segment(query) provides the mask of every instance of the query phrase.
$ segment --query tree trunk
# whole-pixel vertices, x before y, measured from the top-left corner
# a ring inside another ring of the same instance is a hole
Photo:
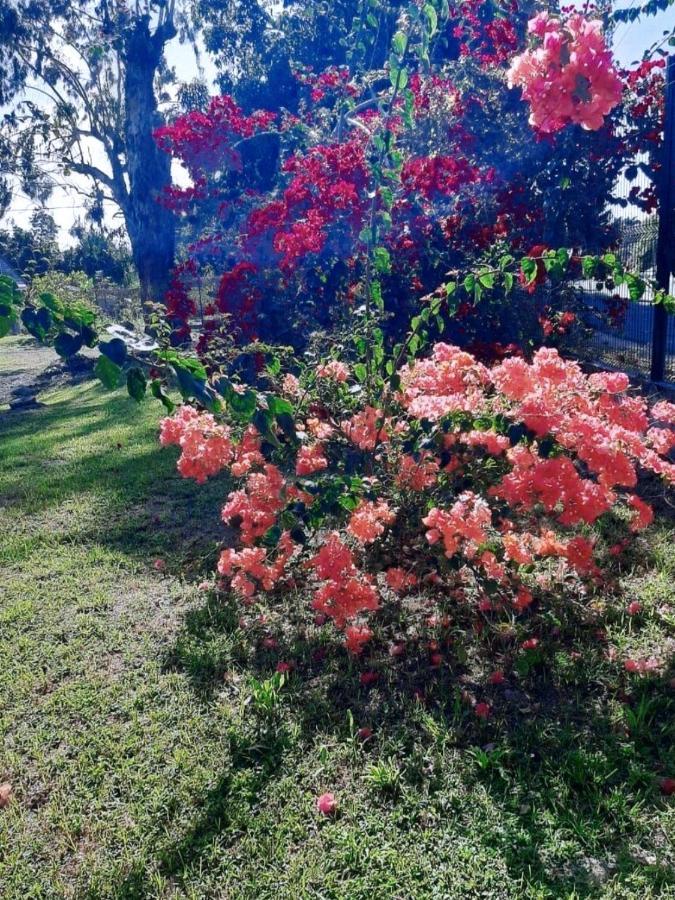
[[[175,253],[175,223],[173,214],[157,202],[163,188],[171,183],[171,157],[159,149],[152,136],[152,132],[161,122],[154,90],[154,79],[161,60],[164,44],[176,34],[174,27],[168,23],[151,35],[148,17],[139,17],[126,34],[124,47],[125,69],[124,87],[125,107],[125,147],[128,182],[127,198],[123,210],[135,265],[139,277],[142,302],[148,301],[161,302],[167,288]]]

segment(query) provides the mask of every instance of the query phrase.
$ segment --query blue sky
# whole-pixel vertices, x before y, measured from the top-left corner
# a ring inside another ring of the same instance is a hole
[[[655,16],[642,18],[636,22],[618,26],[614,36],[614,50],[618,60],[622,65],[627,66],[633,62],[640,59],[645,51],[652,45],[660,41],[664,31],[672,31],[675,27],[675,5]],[[617,6],[617,8],[639,7],[644,0],[636,0],[636,2],[628,2]]]

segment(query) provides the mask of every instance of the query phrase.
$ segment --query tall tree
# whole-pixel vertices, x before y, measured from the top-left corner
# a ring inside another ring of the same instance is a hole
[[[187,0],[180,10],[173,0],[0,0],[0,104],[9,107],[0,128],[0,171],[18,178],[26,195],[43,199],[53,186],[54,174],[77,174],[91,180],[91,189],[81,192],[113,202],[123,215],[141,287],[142,300],[160,300],[164,293],[175,252],[175,217],[156,201],[170,181],[170,158],[155,145],[151,132],[163,121],[158,107],[162,91],[171,77],[164,56],[166,46],[180,31],[187,36]]]

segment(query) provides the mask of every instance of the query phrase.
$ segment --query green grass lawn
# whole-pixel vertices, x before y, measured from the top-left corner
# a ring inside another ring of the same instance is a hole
[[[659,791],[658,778],[675,774],[675,707],[671,661],[675,639],[675,548],[671,521],[656,526],[621,576],[626,600],[640,599],[644,612],[631,619],[617,603],[552,612],[541,655],[492,693],[497,713],[487,724],[477,719],[461,694],[472,689],[470,659],[436,672],[422,659],[382,668],[381,679],[368,689],[330,636],[272,608],[269,623],[256,623],[251,613],[196,587],[212,573],[223,531],[218,514],[229,485],[221,478],[199,488],[176,476],[175,453],[156,444],[158,405],[138,406],[90,384],[52,394],[42,410],[0,415],[0,779],[13,785],[13,801],[0,812],[0,896],[5,900],[32,898],[365,898],[675,898],[675,803]],[[656,655],[663,664],[660,673],[640,678],[623,672],[625,655]],[[316,795],[329,789],[338,796],[339,814],[321,819],[313,807]],[[285,685],[272,677],[278,660],[293,658],[298,668]],[[263,637],[278,633],[280,649],[264,649]],[[355,733],[364,724],[374,731],[364,744]],[[599,626],[607,631],[607,643],[592,638]],[[155,571],[155,558],[167,560],[166,572]],[[425,690],[426,703],[415,700],[415,688]]]

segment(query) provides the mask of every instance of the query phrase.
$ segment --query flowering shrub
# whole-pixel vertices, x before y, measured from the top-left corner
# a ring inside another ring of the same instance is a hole
[[[471,1],[449,5],[442,22],[432,4],[401,16],[388,63],[373,86],[374,73],[346,67],[296,74],[308,101],[297,114],[246,113],[229,97],[214,98],[206,112],[190,111],[156,133],[157,141],[186,167],[194,183],[165,197],[185,224],[198,222],[196,239],[189,244],[189,267],[178,266],[167,303],[175,344],[185,340],[197,308],[189,302],[190,286],[211,271],[217,276],[218,290],[203,311],[198,352],[212,361],[223,315],[240,346],[257,339],[303,346],[308,332],[340,323],[364,302],[380,308],[382,326],[394,340],[401,336],[420,296],[433,289],[448,271],[491,265],[506,252],[540,256],[552,232],[567,242],[609,246],[614,237],[601,212],[618,173],[629,170],[637,144],[643,149],[649,134],[658,133],[656,70],[642,68],[620,75],[613,64],[598,20],[577,14],[563,19],[543,12],[531,18],[527,27],[537,46],[513,57],[524,40],[528,14],[535,4],[510,5],[508,18],[500,4]],[[534,289],[538,281],[527,284],[531,296],[513,304],[508,290],[481,297],[482,286],[458,305],[445,337],[489,359],[502,347],[561,340],[579,324],[572,297],[559,286],[544,301]],[[457,42],[457,59],[436,53],[442,64],[430,63],[427,49],[440,32]],[[534,138],[507,83],[522,86],[537,133]],[[600,132],[557,141],[556,133],[573,122]],[[630,202],[647,209],[653,198],[637,190]],[[544,187],[570,181],[569,171],[576,173],[564,192]],[[618,106],[625,85],[626,107]]]
[[[200,482],[223,469],[242,481],[223,506],[223,520],[237,532],[239,545],[221,552],[219,573],[244,604],[272,602],[291,588],[305,597],[309,607],[343,633],[346,650],[355,657],[364,654],[372,640],[392,639],[385,625],[404,616],[409,595],[447,615],[454,603],[472,611],[477,624],[528,613],[571,583],[599,581],[605,559],[624,551],[630,536],[650,525],[653,510],[635,492],[641,472],[675,483],[675,405],[662,401],[650,407],[645,399],[630,394],[628,377],[617,373],[587,374],[549,347],[537,351],[530,362],[514,356],[489,367],[456,346],[437,342],[426,356],[410,355],[393,379],[369,402],[352,368],[335,359],[269,377],[276,389],[292,381],[296,406],[267,394],[262,406],[275,407],[280,418],[259,420],[261,431],[230,410],[227,424],[217,424],[213,416],[185,406],[162,422],[161,442],[180,446],[179,472]],[[612,521],[617,540],[611,549],[588,529],[605,518]]]
[[[606,45],[599,20],[589,20],[581,14],[574,14],[564,21],[543,11],[529,22],[528,29],[537,41],[537,47],[513,58],[508,75],[509,85],[523,87],[523,96],[531,105],[530,123],[542,133],[556,132],[569,123],[576,123],[589,130],[596,130],[602,127],[605,118],[621,100],[622,82],[612,62],[611,52]]]

